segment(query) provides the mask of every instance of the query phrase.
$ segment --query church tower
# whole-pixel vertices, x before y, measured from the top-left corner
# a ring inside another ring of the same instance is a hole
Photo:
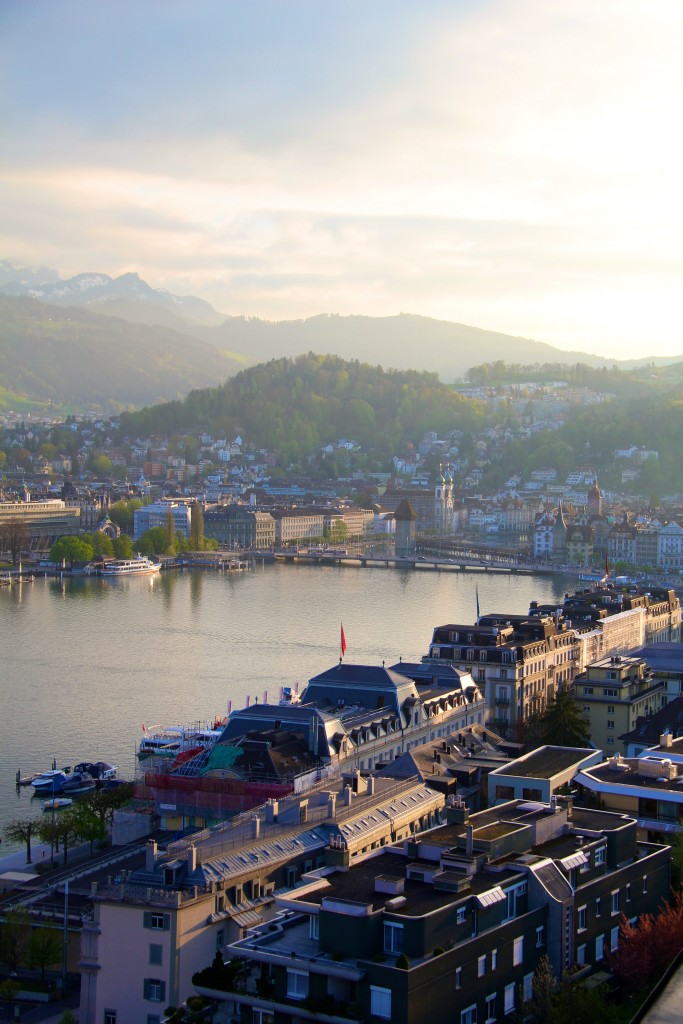
[[[602,516],[602,494],[598,485],[597,477],[595,478],[587,494],[587,504],[589,516]]]

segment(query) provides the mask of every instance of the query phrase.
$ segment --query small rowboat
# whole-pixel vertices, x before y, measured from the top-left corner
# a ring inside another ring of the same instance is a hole
[[[73,804],[73,800],[66,797],[55,797],[55,798],[42,802],[43,811],[49,811],[63,809],[69,807]]]

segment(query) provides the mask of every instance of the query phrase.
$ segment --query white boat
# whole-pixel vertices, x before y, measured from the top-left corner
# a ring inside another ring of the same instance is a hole
[[[73,800],[66,797],[55,797],[42,803],[43,811],[50,811],[62,809],[69,807],[73,804]]]
[[[63,784],[72,776],[71,767],[62,769],[54,769],[42,772],[33,779],[31,783],[36,793],[48,793],[53,795],[62,791]]]
[[[118,578],[135,575],[147,575],[159,573],[161,569],[161,563],[153,560],[145,556],[138,556],[131,559],[114,559],[104,562],[99,570],[99,575],[111,578]]]
[[[223,732],[224,722],[215,721],[212,726],[187,728],[180,726],[153,726],[148,728],[143,725],[143,735],[140,741],[137,755],[140,760],[153,756],[157,757],[174,758],[185,751],[213,746]]]

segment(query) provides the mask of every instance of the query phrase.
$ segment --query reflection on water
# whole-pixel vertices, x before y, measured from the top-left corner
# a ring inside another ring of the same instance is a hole
[[[187,724],[226,714],[228,701],[241,708],[247,696],[276,699],[282,685],[300,685],[337,661],[342,620],[348,646],[346,661],[376,664],[418,659],[426,652],[434,626],[449,622],[474,622],[478,586],[481,611],[527,612],[530,600],[559,601],[569,585],[567,579],[451,572],[275,566],[238,574],[188,570],[122,580],[54,578],[0,589],[0,700],[0,824],[30,808],[31,791],[14,792],[15,773],[46,769],[55,757],[60,765],[102,759],[119,763],[121,775],[132,776],[142,724]]]

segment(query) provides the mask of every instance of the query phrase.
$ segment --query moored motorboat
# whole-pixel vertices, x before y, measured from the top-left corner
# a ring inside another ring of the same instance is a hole
[[[86,773],[91,776],[97,786],[116,778],[118,766],[105,761],[91,762],[87,762],[83,761],[75,765],[74,772]]]
[[[70,767],[66,767],[62,769],[54,769],[42,772],[35,777],[31,783],[36,793],[46,793],[53,794],[61,793],[64,783],[72,776],[72,771]]]
[[[62,785],[62,793],[70,795],[80,795],[92,791],[96,788],[96,781],[88,772],[82,771],[74,771],[69,779],[65,780]]]

